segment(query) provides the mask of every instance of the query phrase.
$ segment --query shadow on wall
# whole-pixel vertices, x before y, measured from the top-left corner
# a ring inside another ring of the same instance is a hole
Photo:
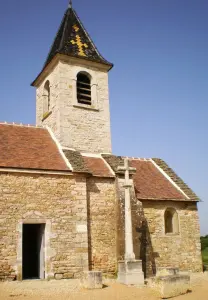
[[[143,220],[142,225],[139,229],[137,226],[136,230],[137,234],[141,237],[139,238],[140,242],[140,252],[139,256],[142,261],[142,265],[145,278],[151,277],[152,275],[156,275],[156,268],[155,257],[159,257],[159,254],[153,251],[150,234],[147,221],[145,220]]]

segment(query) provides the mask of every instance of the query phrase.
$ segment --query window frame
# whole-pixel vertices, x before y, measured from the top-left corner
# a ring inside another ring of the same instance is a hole
[[[79,104],[83,104],[89,106],[93,105],[92,104],[92,92],[91,79],[91,75],[86,72],[82,72],[82,71],[77,74],[76,88],[77,90],[77,103]],[[82,78],[78,79],[80,78],[78,77],[84,77]]]
[[[175,208],[171,207],[167,207],[164,212],[163,216],[164,222],[164,232],[165,236],[176,236],[180,235],[180,231],[179,216],[178,212]],[[167,231],[167,220],[166,215],[167,213],[171,213],[171,223],[172,231]]]
[[[48,80],[46,80],[44,84],[43,91],[43,114],[42,121],[43,121],[52,113],[51,110],[51,88],[50,81]]]
[[[74,69],[74,71],[72,79],[72,86],[71,84],[73,99],[73,106],[74,108],[91,110],[92,111],[97,111],[101,110],[99,109],[100,95],[97,80],[97,72],[93,70],[88,69],[83,67],[76,67],[76,69]],[[77,98],[77,74],[79,73],[84,73],[91,77],[91,105],[82,104],[78,103]]]

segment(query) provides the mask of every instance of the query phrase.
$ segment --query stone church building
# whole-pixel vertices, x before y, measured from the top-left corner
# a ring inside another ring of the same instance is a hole
[[[99,270],[108,276],[117,275],[118,261],[123,259],[125,250],[124,231],[124,174],[118,167],[124,165],[124,157],[112,155],[108,83],[108,73],[113,65],[102,57],[73,8],[69,6],[65,14],[42,70],[32,84],[36,91],[36,126],[0,123],[0,280],[16,280],[39,278],[44,279],[66,279],[79,277],[83,270]],[[202,270],[199,222],[197,206],[199,199],[196,195],[163,160],[156,158],[129,158],[130,166],[136,168],[136,173],[131,176],[131,203],[133,246],[136,259],[142,260],[143,271],[146,277],[154,275],[159,267],[178,267],[182,270],[197,272]]]

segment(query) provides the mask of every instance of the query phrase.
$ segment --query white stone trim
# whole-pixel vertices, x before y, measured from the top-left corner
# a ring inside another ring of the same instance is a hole
[[[115,176],[117,175],[115,173],[109,164],[107,162],[102,156],[101,154],[101,157],[105,164],[108,168],[114,177]]]
[[[46,129],[42,126],[32,124],[28,124],[16,123],[15,122],[9,123],[5,121],[6,122],[0,122],[0,125],[15,126],[20,127],[24,127],[28,128],[29,126],[29,128],[38,129]]]
[[[62,149],[62,150],[66,150],[77,151],[73,148],[71,148],[63,146]]]
[[[100,154],[90,153],[82,153],[81,151],[81,155],[84,156],[88,157],[101,158],[101,155]]]
[[[51,136],[53,140],[57,146],[58,149],[60,154],[61,154],[61,155],[67,166],[67,168],[68,166],[70,170],[73,171],[72,165],[70,163],[64,154],[62,150],[62,148],[60,144],[56,138],[53,132],[48,125],[47,127],[46,125],[46,128]]]
[[[168,179],[171,184],[177,189],[188,199],[190,199],[177,184],[170,178],[164,170],[161,169],[163,168],[160,168],[151,158],[150,160],[153,164],[163,175],[166,179]]]

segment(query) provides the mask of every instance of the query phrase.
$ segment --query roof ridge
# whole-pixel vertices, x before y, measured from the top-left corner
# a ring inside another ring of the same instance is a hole
[[[89,157],[98,158],[102,158],[102,155],[99,153],[92,153],[84,152],[80,152],[82,156]]]
[[[151,158],[147,158],[133,157],[125,156],[121,156],[122,159],[127,158],[131,160],[147,161],[151,161]]]
[[[0,120],[0,125],[16,126],[21,127],[37,128],[46,129],[44,126],[41,126],[33,124],[25,124],[21,123],[9,122],[1,122]]]
[[[177,175],[173,169],[163,160],[159,158],[152,158],[152,161],[163,170],[176,185],[182,190],[184,194],[186,194],[189,199],[191,200],[200,201],[200,199],[190,187],[183,181],[181,177]]]
[[[67,158],[66,157],[58,140],[53,132],[49,126],[46,126],[46,130],[47,129],[50,136],[56,145],[57,149],[58,149],[59,153],[64,161],[66,165],[69,169],[71,171],[73,171],[72,165],[71,164]]]
[[[189,200],[190,200],[190,198],[179,186],[167,173],[163,168],[160,168],[162,167],[158,165],[156,161],[153,160],[155,159],[151,159],[151,161],[156,168],[163,174],[163,177],[164,175],[166,179],[169,180],[170,183],[177,189]]]
[[[84,26],[81,20],[76,12],[73,8],[71,8],[83,30],[91,43],[95,50],[97,54],[100,58],[102,60],[106,63],[112,65],[113,67],[113,64],[106,60],[101,54],[96,46],[87,30]]]

